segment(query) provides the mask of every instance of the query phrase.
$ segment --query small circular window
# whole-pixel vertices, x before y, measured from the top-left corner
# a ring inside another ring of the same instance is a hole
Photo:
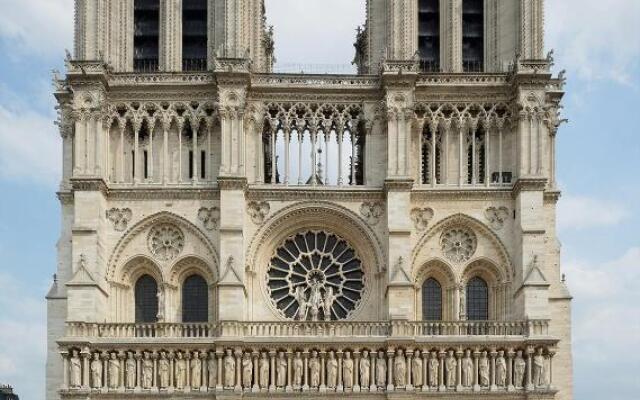
[[[357,308],[362,298],[365,286],[365,277],[361,260],[351,245],[344,239],[332,233],[321,231],[309,231],[299,233],[285,240],[276,250],[270,261],[267,274],[267,285],[271,300],[280,313],[286,318],[309,321],[346,319]]]

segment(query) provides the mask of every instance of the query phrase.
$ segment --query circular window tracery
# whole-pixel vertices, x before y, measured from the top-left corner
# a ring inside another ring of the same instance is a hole
[[[270,261],[267,273],[267,288],[272,302],[281,315],[287,318],[301,320],[338,320],[347,318],[359,307],[365,288],[365,276],[361,260],[352,246],[344,239],[334,234],[323,231],[309,231],[299,233],[285,240],[275,251]]]
[[[470,230],[466,228],[453,228],[443,233],[441,239],[441,245],[443,254],[450,260],[456,263],[459,263],[470,259],[475,252],[477,245],[476,235]]]
[[[181,230],[177,227],[171,224],[163,224],[161,225],[155,226],[150,230],[148,238],[148,243],[151,253],[159,259],[165,261],[172,260],[180,254],[184,246],[184,236]]]

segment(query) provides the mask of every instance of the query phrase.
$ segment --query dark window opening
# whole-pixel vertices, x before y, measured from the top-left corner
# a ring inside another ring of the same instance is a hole
[[[205,179],[206,177],[206,153],[205,151],[201,151],[200,164],[200,177],[201,179]]]
[[[153,72],[158,70],[159,64],[159,0],[135,0],[134,5],[134,70],[137,72]]]
[[[149,172],[148,163],[148,154],[147,150],[144,150],[143,154],[144,160],[144,179],[148,179],[149,177],[148,170]]]
[[[183,5],[182,18],[183,16],[182,37],[183,53],[182,57],[183,71],[205,71],[207,67],[207,0],[183,0]]]
[[[208,322],[208,306],[209,296],[207,283],[200,275],[191,275],[185,281],[182,290],[182,318],[183,322]]]
[[[188,174],[189,179],[192,179],[194,177],[194,173],[193,166],[194,155],[192,150],[190,150],[189,153],[188,161],[189,165],[188,167],[189,175]]]
[[[422,308],[423,320],[442,320],[442,291],[441,286],[438,281],[432,278],[428,278],[423,284],[422,289]]]
[[[438,72],[440,69],[440,22],[439,7],[440,0],[419,0],[418,17],[419,22],[418,25],[418,41],[420,61],[422,70],[426,72]]]
[[[144,275],[138,279],[135,285],[135,319],[136,323],[153,323],[157,322],[158,308],[158,297],[157,299],[158,288],[155,279],[148,275]]]
[[[132,174],[132,178],[135,179],[136,162],[135,151],[136,150],[132,150],[131,152],[132,166],[131,172]]]
[[[464,72],[482,72],[484,69],[484,0],[463,0],[463,32],[462,55]]]
[[[467,290],[467,319],[475,321],[486,320],[489,318],[488,313],[489,304],[488,285],[484,280],[478,277],[474,277],[468,282],[466,290]]]

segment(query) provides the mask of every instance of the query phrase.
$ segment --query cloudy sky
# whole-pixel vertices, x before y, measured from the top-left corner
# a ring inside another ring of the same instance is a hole
[[[640,0],[547,0],[547,46],[555,48],[557,68],[567,68],[568,80],[564,115],[572,121],[561,129],[558,141],[559,181],[563,190],[559,216],[560,238],[563,244],[563,268],[574,298],[574,349],[576,400],[625,400],[638,399],[640,362],[640,200],[640,141],[638,111],[640,97]],[[59,229],[59,206],[54,195],[60,174],[60,139],[52,123],[54,117],[49,70],[61,67],[65,49],[72,46],[73,0],[0,0],[0,197],[0,382],[11,382],[24,400],[40,399],[44,397],[45,313],[44,297],[56,265],[55,247]],[[277,57],[283,68],[324,64],[328,69],[347,69],[353,55],[352,43],[356,27],[364,21],[364,0],[267,0],[269,22],[276,26]]]

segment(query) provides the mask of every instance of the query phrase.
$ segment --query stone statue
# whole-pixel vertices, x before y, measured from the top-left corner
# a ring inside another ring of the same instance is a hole
[[[370,371],[371,363],[369,357],[369,352],[365,349],[362,354],[362,358],[360,361],[359,369],[360,377],[360,383],[361,387],[365,388],[370,386]]]
[[[498,356],[496,359],[496,368],[495,372],[496,376],[495,377],[496,385],[500,387],[506,387],[506,376],[507,370],[506,361],[504,355],[504,351],[499,351]]]
[[[414,387],[419,387],[423,386],[423,361],[421,357],[421,353],[418,349],[415,353],[414,357],[412,361],[412,382]]]
[[[109,388],[113,389],[118,388],[120,381],[120,360],[117,359],[117,353],[111,353],[108,362]]]
[[[376,383],[379,388],[385,388],[386,384],[387,372],[387,368],[386,361],[384,357],[384,352],[379,350],[378,354],[378,358],[376,364]]]
[[[167,357],[166,352],[161,352],[159,361],[158,362],[158,370],[159,382],[160,388],[166,388],[169,386],[170,370],[170,363]]]
[[[429,386],[434,388],[438,386],[439,362],[436,352],[432,352],[431,357],[429,361]]]
[[[327,388],[335,389],[337,386],[338,362],[333,351],[329,352],[329,358],[327,361]]]
[[[479,360],[479,367],[478,365],[479,373],[479,383],[481,387],[485,387],[489,386],[489,360],[487,356],[487,352],[483,351],[481,356]]]
[[[543,349],[539,348],[536,353],[536,354],[533,358],[533,385],[536,387],[542,387],[546,385],[545,368],[545,357],[543,354]]]
[[[309,305],[306,298],[304,288],[301,286],[297,286],[295,293],[295,298],[298,304],[298,310],[295,319],[300,320],[306,320],[307,318],[308,307]]]
[[[302,387],[303,375],[303,361],[301,357],[301,353],[297,352],[294,358],[293,363],[293,385],[295,389],[299,389]]]
[[[471,357],[471,350],[466,350],[465,355],[462,361],[462,381],[463,381],[462,385],[465,387],[470,387],[473,385],[474,365],[473,361]]]
[[[277,382],[276,386],[279,388],[284,388],[287,383],[287,361],[284,352],[279,352],[276,362]]]
[[[342,370],[343,376],[343,385],[345,389],[351,389],[353,386],[354,374],[353,376],[354,370],[354,361],[351,357],[350,351],[345,353],[345,358],[343,361],[343,366]]]
[[[77,350],[73,350],[72,355],[70,359],[70,387],[74,388],[78,388],[82,386],[82,364]]]
[[[446,386],[451,388],[456,386],[456,373],[457,363],[454,354],[453,350],[449,350],[447,358],[445,362],[446,376]]]
[[[126,388],[132,389],[136,387],[136,362],[134,358],[133,353],[129,352],[125,365],[126,379]]]
[[[197,388],[202,386],[202,362],[197,351],[194,354],[190,364],[191,370],[191,388]]]
[[[466,320],[466,289],[464,286],[460,286],[459,289],[460,297],[459,308],[460,320]]]
[[[319,284],[314,284],[311,288],[311,292],[309,300],[309,304],[311,308],[311,321],[318,321],[319,310],[323,303]]]
[[[320,362],[318,358],[318,354],[316,350],[313,350],[309,361],[310,379],[310,387],[314,388],[318,388],[320,384]]]
[[[332,287],[328,287],[325,292],[325,296],[323,302],[323,306],[324,320],[326,321],[330,321],[331,319],[331,314],[332,306],[335,301],[338,297],[335,295]]]
[[[268,355],[265,351],[261,355],[259,362],[259,384],[261,389],[268,389],[269,385],[269,376],[270,368]]]
[[[394,360],[394,368],[393,375],[395,379],[395,387],[406,387],[406,362],[404,354],[402,350],[398,350]]]
[[[215,388],[217,383],[217,361],[215,357],[215,353],[210,351],[209,356],[209,357],[207,361],[208,383],[208,387],[211,388]]]
[[[514,362],[514,386],[517,388],[522,388],[524,385],[524,379],[526,367],[526,362],[523,357],[523,352],[520,350],[518,350]]]
[[[102,388],[102,380],[103,366],[99,353],[95,353],[93,359],[90,364],[91,380],[91,388]]]
[[[244,354],[242,360],[242,384],[245,389],[250,389],[252,384],[253,376],[253,364],[251,356],[248,352]]]
[[[177,358],[175,362],[175,387],[178,389],[184,389],[186,384],[187,364],[182,352],[177,353]]]
[[[231,349],[227,349],[226,354],[224,358],[224,388],[234,388],[235,384],[236,363]]]
[[[142,385],[143,389],[149,389],[152,387],[153,379],[153,363],[148,352],[144,352],[142,363]]]
[[[165,299],[165,292],[163,288],[159,286],[157,293],[158,305],[158,309],[157,318],[158,322],[162,322],[164,321]]]

